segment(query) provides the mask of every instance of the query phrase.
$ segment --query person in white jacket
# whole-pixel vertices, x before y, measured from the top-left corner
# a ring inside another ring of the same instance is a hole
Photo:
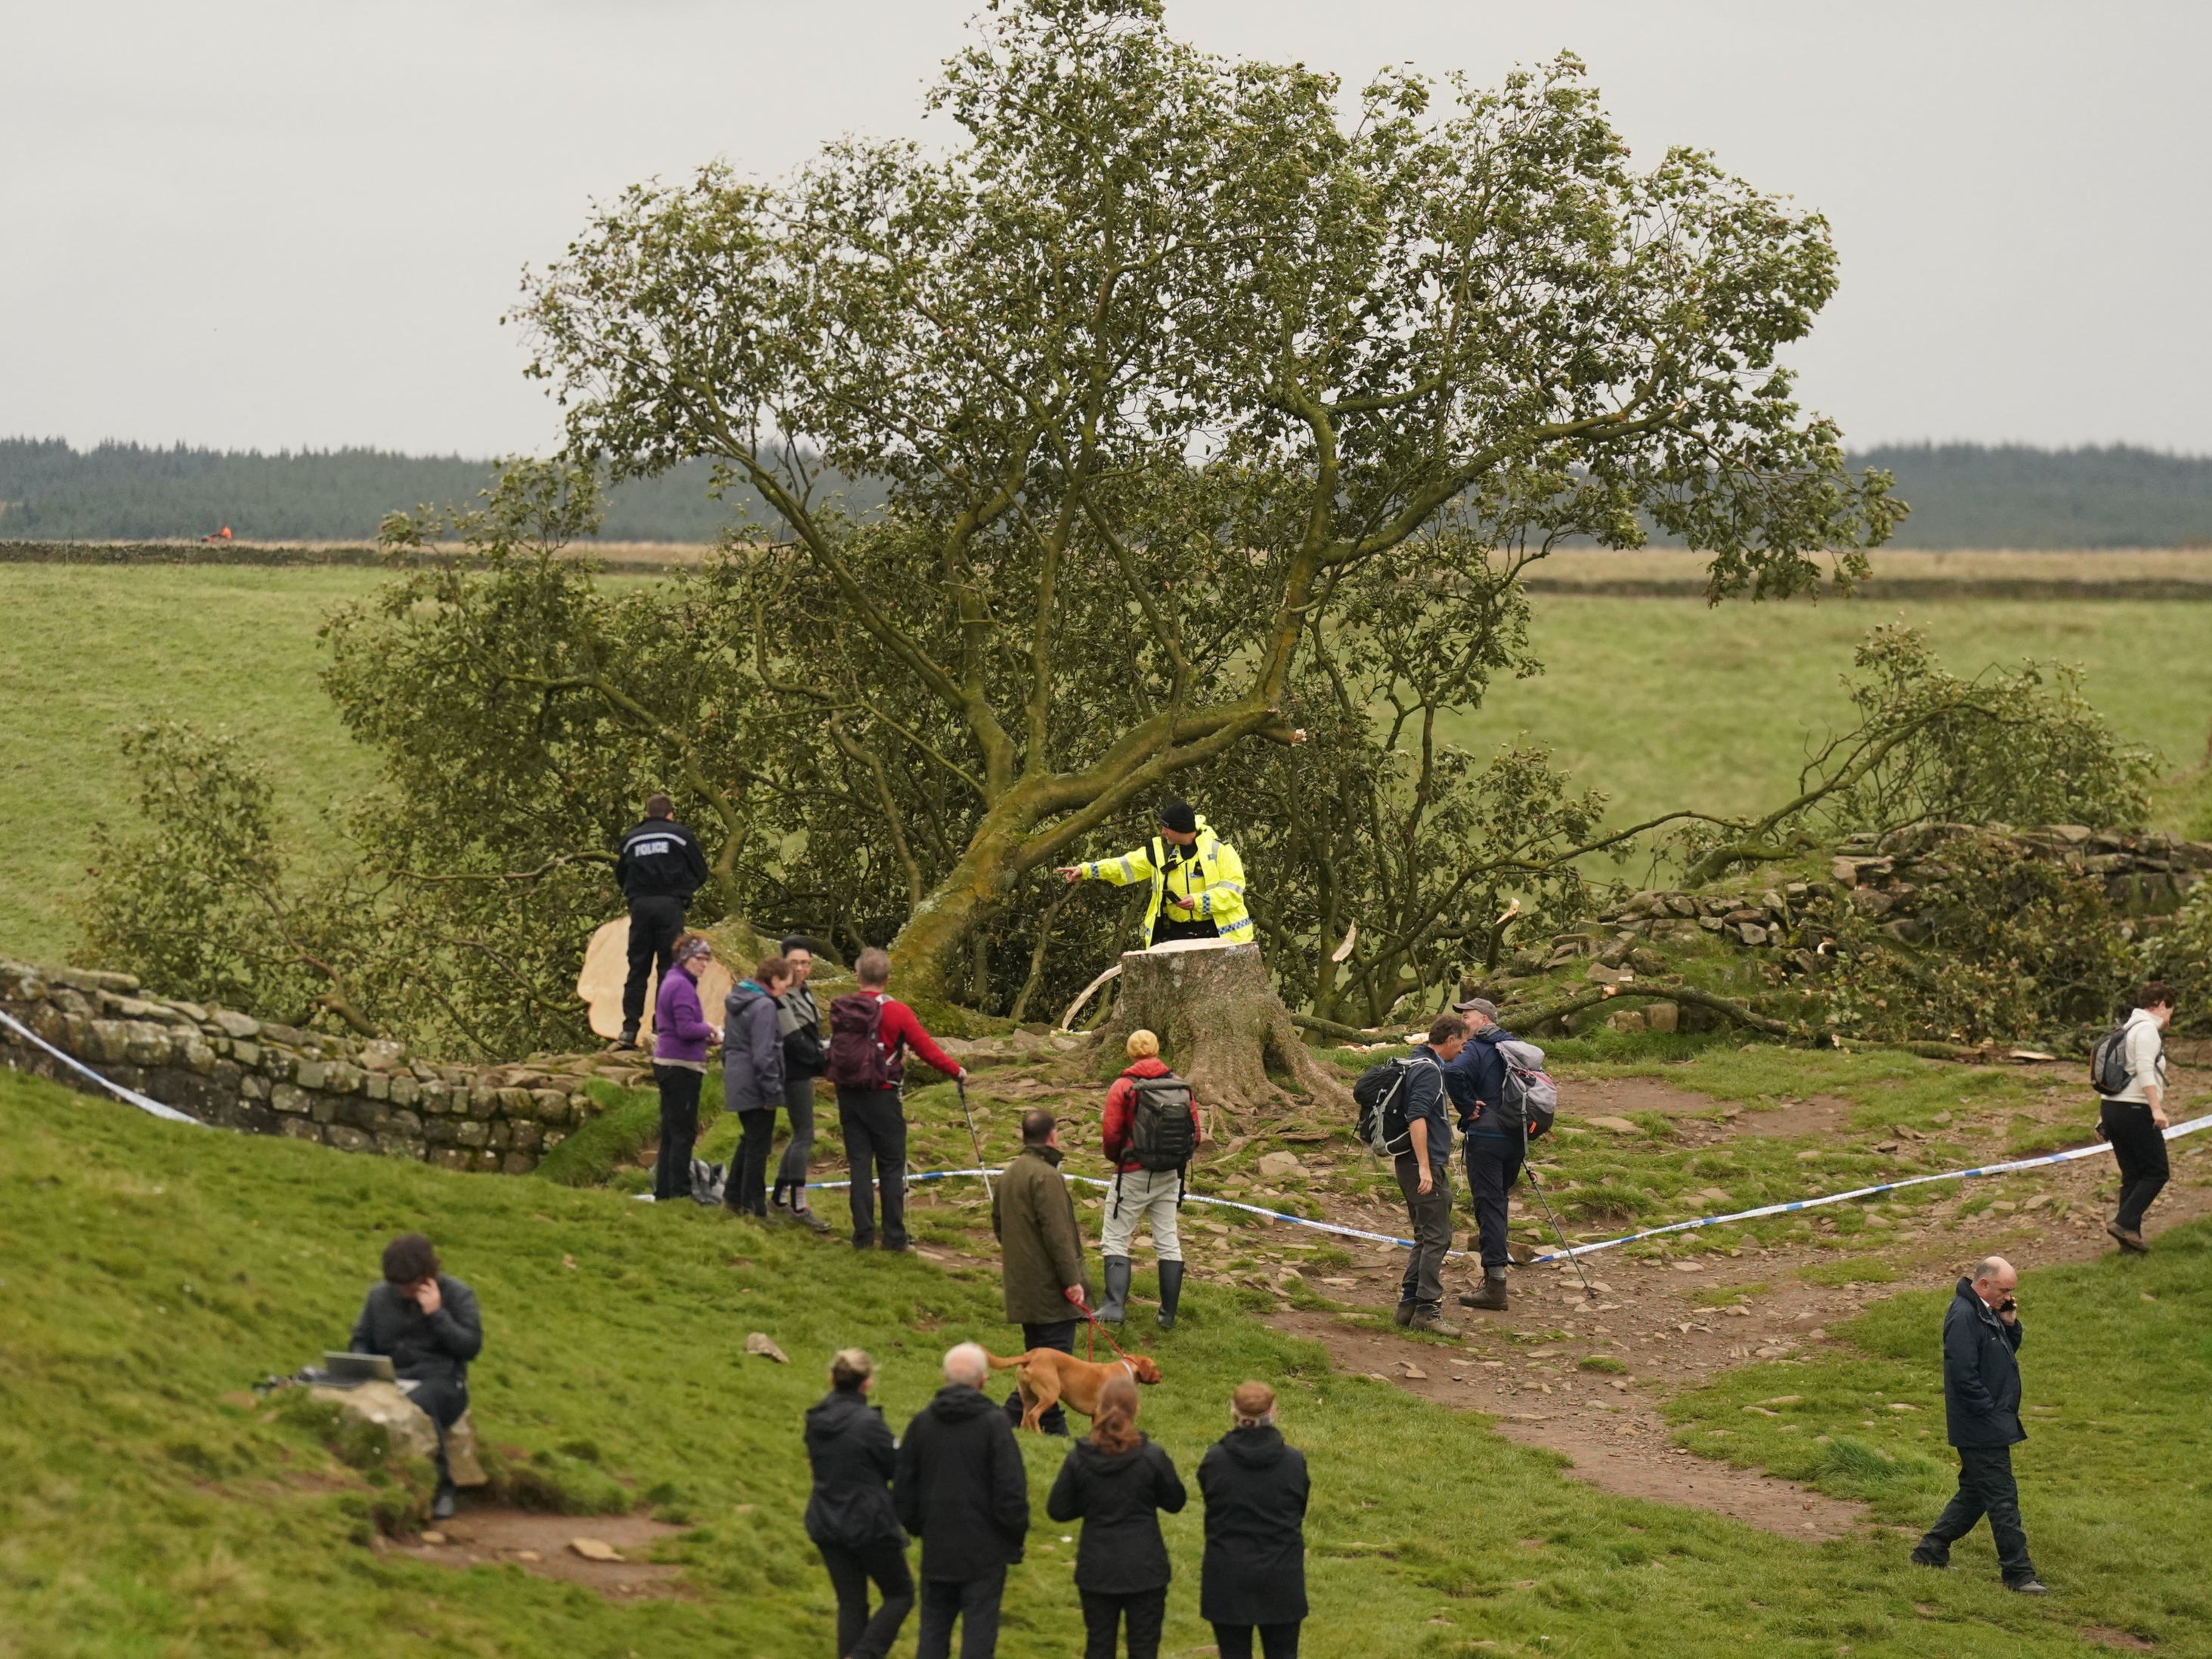
[[[2161,1036],[2172,1014],[2173,993],[2164,982],[2153,981],[2138,991],[2121,1040],[2129,1082],[2118,1094],[2100,1099],[2100,1133],[2113,1148],[2120,1180],[2119,1208],[2106,1231],[2127,1253],[2144,1253],[2148,1249],[2140,1230],[2148,1208],[2169,1179],[2169,1166],[2164,1133],[2170,1121],[2166,1108],[2166,1062]]]

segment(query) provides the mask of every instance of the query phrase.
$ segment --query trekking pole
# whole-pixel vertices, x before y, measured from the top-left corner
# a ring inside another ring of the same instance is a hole
[[[963,1079],[955,1077],[956,1086],[978,1168],[981,1171],[988,1202],[993,1198],[987,1162],[981,1147],[966,1094]]]
[[[1522,1168],[1561,1246],[1562,1251],[1575,1266],[1583,1285],[1586,1299],[1595,1301],[1597,1294],[1591,1285],[1580,1257],[1575,1255],[1537,1179],[1530,1159],[1527,1123],[1523,1121],[1524,1157]]]

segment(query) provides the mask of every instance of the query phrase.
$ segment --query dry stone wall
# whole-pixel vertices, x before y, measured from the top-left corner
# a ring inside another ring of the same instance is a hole
[[[0,958],[0,1007],[48,1042],[114,1082],[217,1127],[315,1141],[343,1151],[416,1159],[453,1170],[522,1174],[599,1109],[582,1086],[593,1057],[540,1057],[518,1066],[478,1066],[441,1064],[414,1057],[397,1042],[343,1038],[264,1021],[234,1011],[144,995],[130,975],[79,969],[52,969]],[[0,1063],[84,1088],[82,1079],[10,1030],[0,1026]]]

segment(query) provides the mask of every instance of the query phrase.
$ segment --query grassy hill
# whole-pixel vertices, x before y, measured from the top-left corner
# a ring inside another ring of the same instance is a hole
[[[1534,645],[1547,672],[1496,687],[1487,706],[1447,733],[1481,752],[1524,730],[1553,747],[1585,783],[1607,792],[1624,821],[1686,805],[1739,811],[1774,803],[1792,790],[1808,738],[1845,715],[1838,680],[1867,627],[1900,616],[1929,628],[1948,664],[1959,668],[2032,655],[2083,664],[2088,695],[2128,738],[2155,745],[2177,770],[2203,759],[2212,723],[2212,605],[2177,603],[1936,600],[1752,605],[1543,594],[1536,600]],[[96,818],[127,818],[129,780],[115,741],[120,729],[157,713],[240,733],[270,769],[295,843],[311,853],[336,841],[323,809],[368,781],[372,767],[343,734],[318,684],[317,628],[332,605],[370,591],[380,579],[373,570],[0,565],[0,604],[12,623],[0,636],[0,951],[58,961],[76,935],[67,909],[88,863],[82,828]],[[2179,780],[2160,802],[2159,826],[2212,835],[2212,773]]]
[[[992,1273],[868,1255],[724,1216],[531,1178],[477,1177],[159,1123],[124,1108],[0,1074],[0,1650],[9,1659],[180,1654],[624,1656],[697,1651],[799,1656],[828,1650],[830,1598],[798,1522],[806,1480],[798,1425],[834,1346],[860,1342],[884,1362],[879,1397],[897,1424],[927,1398],[940,1349],[965,1336],[1006,1348]],[[1960,1549],[1960,1573],[1910,1573],[1894,1534],[1802,1545],[1694,1510],[1610,1498],[1563,1478],[1552,1457],[1496,1439],[1483,1419],[1333,1369],[1324,1351],[1263,1324],[1259,1292],[1199,1285],[1182,1329],[1147,1339],[1169,1381],[1146,1398],[1145,1425],[1187,1471],[1220,1429],[1229,1387],[1251,1375],[1276,1383],[1286,1431],[1313,1461],[1309,1653],[1372,1659],[1486,1654],[2012,1656],[2079,1654],[2085,1623],[2138,1627],[2173,1654],[2208,1651],[2196,1565],[2210,1534],[2194,1415],[2209,1377],[2192,1316],[2212,1282],[2202,1229],[2167,1234],[2153,1262],[2030,1275],[2035,1398],[2094,1404],[2123,1434],[2065,1439],[2067,1466],[2028,1465],[2030,1520],[2053,1603],[2008,1598],[1990,1582],[1984,1544]],[[474,1374],[477,1419],[508,1489],[570,1510],[647,1510],[688,1528],[657,1551],[682,1571],[675,1595],[625,1603],[506,1565],[456,1571],[378,1546],[415,1498],[369,1456],[337,1456],[325,1421],[241,1392],[342,1339],[386,1236],[420,1226],[482,1296],[489,1341]],[[1009,1589],[1007,1659],[1069,1653],[1076,1642],[1067,1534],[1042,1519],[1042,1497],[1060,1449],[1025,1441],[1038,1522]],[[1868,1316],[1867,1352],[1819,1363],[1888,1366],[1926,1392],[1925,1306]],[[1167,1524],[1176,1571],[1167,1650],[1206,1651],[1195,1612],[1196,1507]],[[741,1352],[746,1331],[769,1332],[796,1362],[786,1369]],[[1891,1495],[1921,1508],[1933,1465],[1921,1459]],[[1735,1424],[1731,1392],[1685,1408]]]

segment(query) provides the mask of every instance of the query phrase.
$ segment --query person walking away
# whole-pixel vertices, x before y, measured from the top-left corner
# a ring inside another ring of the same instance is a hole
[[[851,1180],[849,1193],[854,1249],[867,1249],[875,1242],[877,1188],[880,1186],[884,1250],[902,1251],[909,1247],[903,1215],[907,1127],[901,1101],[907,1048],[946,1076],[964,1081],[968,1072],[944,1053],[908,1006],[888,994],[891,963],[886,952],[873,947],[862,951],[854,964],[860,989],[836,999],[830,1010],[830,1036],[824,1071],[834,1086]]]
[[[994,1183],[992,1226],[1002,1249],[1002,1290],[1006,1318],[1021,1327],[1024,1349],[1049,1348],[1073,1355],[1078,1312],[1089,1304],[1080,1232],[1071,1195],[1059,1166],[1063,1157],[1051,1112],[1033,1108],[1021,1118],[1022,1148]],[[1068,1433],[1064,1410],[1057,1401],[1039,1419],[1039,1427],[1048,1435]],[[1005,1402],[1009,1422],[1019,1422],[1023,1408],[1018,1389]]]
[[[848,1347],[836,1353],[830,1369],[831,1391],[805,1413],[805,1438],[813,1482],[803,1525],[823,1559],[837,1599],[837,1659],[884,1659],[915,1602],[914,1584],[905,1555],[906,1537],[891,1500],[890,1481],[896,1469],[897,1447],[878,1407],[869,1403],[874,1364],[865,1351]],[[868,1603],[872,1581],[880,1602],[872,1617]]]
[[[1172,1571],[1158,1518],[1160,1512],[1179,1513],[1188,1501],[1185,1488],[1168,1454],[1136,1428],[1139,1397],[1133,1380],[1119,1375],[1103,1384],[1091,1433],[1072,1447],[1047,1499],[1047,1514],[1056,1522],[1084,1522],[1073,1572],[1086,1626],[1085,1659],[1115,1659],[1120,1627],[1126,1620],[1127,1659],[1158,1659]]]
[[[1256,1380],[1239,1385],[1232,1397],[1232,1428],[1203,1455],[1196,1478],[1205,1505],[1200,1613],[1213,1627],[1219,1659],[1251,1659],[1254,1632],[1257,1632],[1264,1659],[1297,1659],[1301,1624],[1308,1611],[1304,1582],[1303,1522],[1310,1493],[1304,1455],[1287,1444],[1276,1426],[1274,1392]]]
[[[1174,1327],[1185,1271],[1178,1225],[1187,1166],[1200,1139],[1200,1121],[1192,1089],[1158,1059],[1159,1042],[1155,1033],[1141,1029],[1130,1033],[1124,1048],[1131,1063],[1111,1086],[1101,1116],[1103,1151],[1115,1174],[1106,1206],[1102,1243],[1104,1297],[1096,1316],[1103,1323],[1122,1323],[1133,1273],[1132,1244],[1139,1221],[1148,1223],[1158,1267],[1160,1298],[1157,1323],[1164,1330]]]
[[[726,999],[723,1055],[725,1109],[738,1115],[741,1137],[726,1183],[725,1204],[736,1213],[767,1217],[767,1168],[771,1151],[775,1107],[783,1097],[783,1049],[777,1034],[779,996],[789,988],[790,971],[781,956],[761,960],[749,977],[734,983]]]
[[[1159,814],[1159,832],[1146,847],[1112,858],[1058,868],[1065,880],[1102,879],[1120,886],[1149,879],[1152,896],[1140,927],[1140,949],[1176,939],[1217,937],[1241,943],[1251,943],[1255,929],[1246,905],[1244,873],[1239,856],[1186,801],[1170,802]]]
[[[2127,1074],[2124,1086],[2100,1099],[2100,1133],[2113,1149],[2120,1184],[2118,1211],[2106,1230],[2126,1252],[2140,1254],[2148,1251],[2140,1229],[2148,1207],[2170,1178],[2165,1131],[2171,1122],[2166,1108],[2166,1070],[2162,1036],[2172,1014],[2173,994],[2166,983],[2154,981],[2142,988],[2120,1035],[2121,1054]]]
[[[659,1095],[659,1134],[653,1194],[657,1202],[691,1197],[690,1164],[698,1134],[698,1114],[709,1048],[719,1034],[705,1018],[697,992],[697,979],[712,959],[712,943],[702,935],[685,933],[672,947],[671,969],[661,978],[655,1002],[653,1073]]]
[[[783,1053],[785,1076],[783,1102],[792,1133],[776,1175],[769,1201],[772,1214],[790,1217],[816,1231],[826,1234],[830,1227],[811,1209],[805,1191],[814,1135],[814,1082],[823,1073],[826,1056],[820,1013],[808,984],[813,961],[812,943],[802,935],[783,939],[781,951],[790,972],[790,988],[777,999],[778,1032]]]
[[[1407,1206],[1410,1229],[1414,1243],[1393,1318],[1398,1326],[1456,1339],[1462,1332],[1443,1317],[1443,1265],[1450,1244],[1451,1217],[1449,1159],[1452,1130],[1444,1108],[1448,1097],[1443,1069],[1458,1057],[1465,1043],[1466,1025],[1461,1016],[1448,1012],[1433,1021],[1425,1043],[1415,1046],[1407,1058],[1402,1109],[1411,1145],[1395,1158],[1395,1173]]]
[[[1011,1424],[981,1391],[989,1372],[989,1358],[981,1346],[963,1342],[946,1352],[943,1367],[945,1386],[910,1422],[899,1448],[893,1490],[894,1509],[905,1530],[921,1540],[921,1607],[915,1659],[949,1659],[953,1624],[961,1625],[961,1659],[994,1659],[1007,1566],[1021,1561],[1030,1516],[1025,1471]]]
[[[1507,1311],[1510,1194],[1521,1173],[1525,1151],[1522,1131],[1505,1127],[1496,1111],[1503,1094],[1506,1068],[1495,1044],[1514,1040],[1512,1033],[1496,1022],[1497,1006],[1486,999],[1474,998],[1453,1005],[1469,1027],[1468,1039],[1459,1054],[1442,1069],[1447,1092],[1459,1115],[1470,1201],[1476,1214],[1478,1234],[1469,1249],[1480,1254],[1483,1279],[1480,1290],[1458,1296],[1460,1304],[1473,1309]]]
[[[708,870],[697,840],[687,828],[673,819],[673,804],[665,793],[654,793],[645,803],[643,821],[623,836],[615,869],[616,880],[629,906],[628,974],[623,1000],[623,1028],[614,1048],[629,1050],[636,1048],[648,981],[655,972],[665,977],[690,899],[708,878]]]
[[[1910,1554],[1913,1563],[1936,1568],[1948,1568],[1950,1547],[1986,1514],[2006,1588],[2027,1594],[2045,1594],[2028,1554],[2011,1458],[2011,1447],[2027,1438],[2020,1413],[2022,1390],[2016,1355],[2023,1337],[2016,1306],[2017,1273],[2006,1259],[1991,1255],[1959,1283],[1943,1324],[1943,1373],[1948,1441],[1960,1455],[1958,1490],[1936,1522]]]
[[[382,1254],[382,1279],[369,1289],[349,1342],[350,1352],[386,1356],[408,1398],[430,1418],[437,1430],[436,1484],[432,1512],[436,1520],[450,1518],[458,1504],[447,1455],[447,1431],[468,1409],[467,1366],[483,1349],[483,1332],[477,1297],[469,1284],[443,1273],[434,1246],[424,1234],[407,1233],[391,1239]]]

